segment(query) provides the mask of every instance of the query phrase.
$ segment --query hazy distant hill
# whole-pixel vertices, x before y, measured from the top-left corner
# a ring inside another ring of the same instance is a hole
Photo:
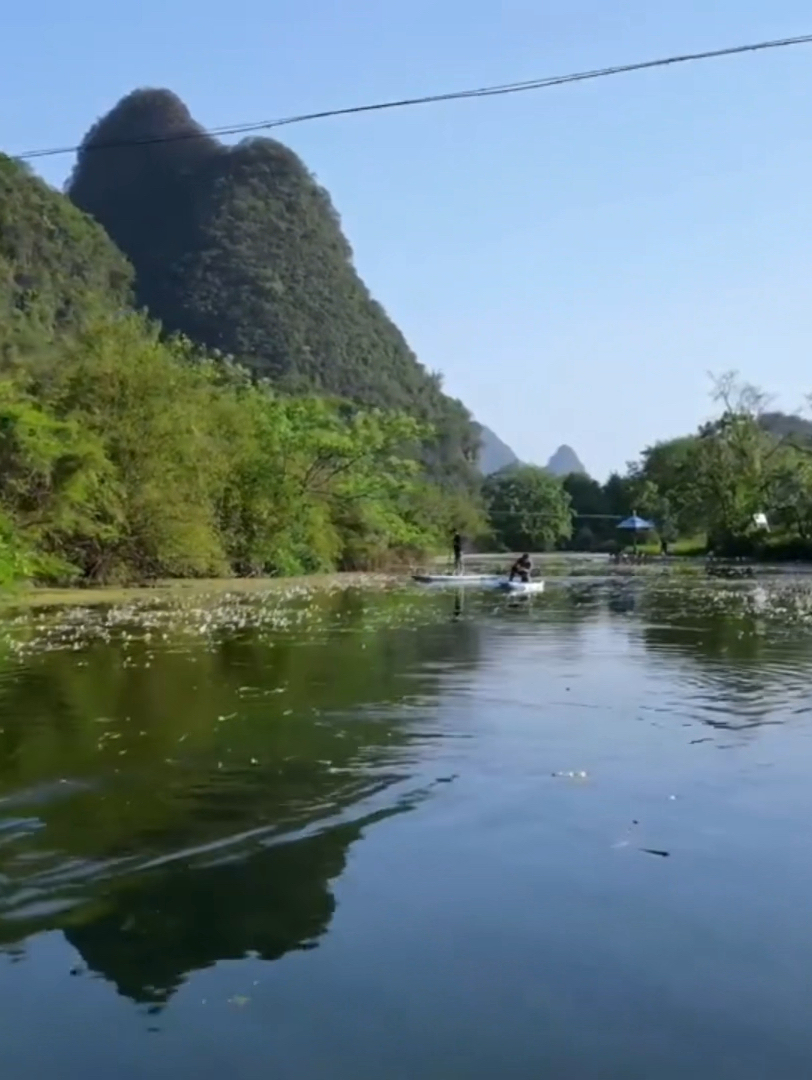
[[[777,412],[766,412],[760,418],[761,426],[767,431],[780,438],[791,438],[798,442],[812,442],[812,421],[799,416]]]
[[[566,476],[572,474],[580,474],[587,475],[587,471],[573,449],[567,445],[561,445],[550,458],[546,466],[547,471],[556,476]]]
[[[484,476],[488,476],[503,469],[519,463],[519,459],[509,446],[508,446],[488,428],[482,425],[477,425],[480,441],[480,448],[477,463],[479,470]]]

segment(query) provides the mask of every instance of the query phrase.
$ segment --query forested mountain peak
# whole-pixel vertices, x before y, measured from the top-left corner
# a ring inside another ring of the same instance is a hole
[[[84,137],[70,184],[71,192],[77,194],[88,180],[110,174],[111,169],[122,162],[135,166],[137,174],[160,165],[179,167],[189,165],[222,152],[222,148],[193,118],[183,101],[170,90],[158,88],[142,88],[133,91],[120,100],[117,105],[91,127]],[[95,153],[105,153],[105,170],[92,170],[87,167],[88,157]]]
[[[170,331],[179,331],[202,345],[225,352],[290,391],[314,390],[375,406],[402,409],[434,425],[438,432],[432,457],[454,471],[474,466],[478,437],[462,404],[443,395],[439,379],[423,367],[394,323],[370,293],[354,268],[351,249],[329,196],[294,152],[275,140],[255,137],[228,148],[206,135],[174,93],[150,89],[130,93],[87,133],[68,189],[70,197],[103,225],[135,267],[137,300]]]
[[[759,418],[760,425],[763,429],[779,438],[785,438],[794,439],[801,442],[812,442],[812,420],[793,414],[787,414],[779,411],[763,412]]]

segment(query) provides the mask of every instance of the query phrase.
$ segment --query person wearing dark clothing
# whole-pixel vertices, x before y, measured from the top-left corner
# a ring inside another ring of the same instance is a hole
[[[509,581],[517,580],[524,583],[529,583],[532,569],[532,565],[529,554],[525,553],[511,566],[509,577]]]
[[[461,535],[457,532],[455,532],[452,540],[454,563],[454,573],[461,573],[463,568],[462,557],[462,551],[463,543]]]

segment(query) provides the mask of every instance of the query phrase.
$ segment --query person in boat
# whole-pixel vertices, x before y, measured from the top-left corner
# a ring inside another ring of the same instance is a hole
[[[463,543],[462,538],[458,531],[454,531],[452,542],[454,567],[454,573],[462,573],[463,568],[462,553]]]
[[[532,569],[532,564],[528,553],[521,555],[511,567],[509,577],[509,582],[518,581],[524,583],[529,583]]]

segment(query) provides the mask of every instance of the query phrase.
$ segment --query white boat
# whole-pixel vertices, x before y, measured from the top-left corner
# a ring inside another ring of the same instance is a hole
[[[502,576],[477,574],[414,574],[413,579],[416,583],[428,585],[445,585],[459,587],[464,586],[487,587],[497,587],[500,583],[504,583],[506,579]]]
[[[539,580],[527,582],[517,581],[511,581],[503,579],[497,587],[502,591],[522,595],[529,595],[544,593],[545,584],[543,580]]]
[[[435,586],[460,587],[473,587],[508,592],[512,594],[527,595],[538,594],[544,592],[544,580],[525,582],[516,580],[510,581],[503,575],[459,574],[415,574],[412,579],[419,584]]]

